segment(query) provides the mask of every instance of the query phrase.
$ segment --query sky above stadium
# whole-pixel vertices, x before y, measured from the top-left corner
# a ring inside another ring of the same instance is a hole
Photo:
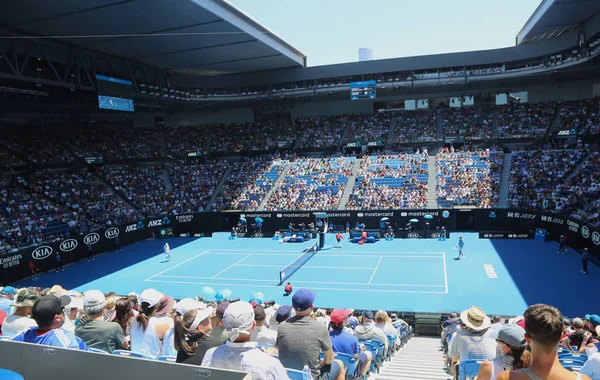
[[[478,0],[300,0],[227,0],[233,5],[275,33],[307,56],[309,66],[314,66],[358,61],[358,49],[362,47],[373,48],[374,59],[380,59],[489,49],[514,46],[517,34],[538,6],[541,0],[504,0],[500,1]]]

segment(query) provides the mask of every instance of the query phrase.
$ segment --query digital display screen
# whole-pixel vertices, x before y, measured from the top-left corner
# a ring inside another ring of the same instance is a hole
[[[352,82],[350,83],[351,95],[351,100],[372,99],[376,99],[376,83],[375,79],[370,81]]]
[[[96,79],[98,80],[125,85],[130,86],[132,86],[133,85],[131,81],[115,78],[105,76],[96,74]]]
[[[98,103],[100,109],[106,109],[110,110],[121,111],[134,112],[134,103],[132,99],[113,97],[108,96],[98,95]]]

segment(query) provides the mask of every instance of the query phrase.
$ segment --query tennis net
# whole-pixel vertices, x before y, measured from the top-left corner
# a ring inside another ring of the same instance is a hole
[[[302,256],[300,256],[291,263],[284,268],[279,272],[280,276],[280,285],[289,278],[308,261],[315,255],[318,250],[318,243],[315,244],[303,250]]]

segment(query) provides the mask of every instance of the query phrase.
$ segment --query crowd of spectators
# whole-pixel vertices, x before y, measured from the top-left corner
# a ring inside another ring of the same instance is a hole
[[[560,110],[559,119],[560,130],[569,130],[573,129],[581,135],[596,135],[600,134],[600,97],[596,97],[591,99],[563,103]]]
[[[498,108],[498,122],[497,133],[499,138],[530,138],[545,135],[550,127],[556,108],[556,103],[550,102],[542,102],[537,104],[527,103],[512,104]]]
[[[367,156],[362,159],[354,187],[345,208],[354,210],[359,209],[424,208],[427,204],[428,161],[427,150],[419,154],[394,154]]]
[[[72,173],[58,173],[45,171],[37,173],[31,177],[30,182],[31,189],[42,196],[50,199],[63,210],[71,215],[71,219],[68,224],[69,229],[75,229],[81,232],[87,232],[115,225],[126,224],[141,217],[140,213],[123,202],[121,198],[110,191],[99,177],[87,171],[80,171]]]
[[[391,117],[385,113],[380,113],[376,114],[363,116],[361,115],[350,116],[342,118],[342,123],[347,126],[343,141],[348,142],[360,142],[364,144],[371,142],[381,142],[385,144],[387,140],[391,123]]]
[[[301,148],[326,148],[338,145],[341,143],[343,131],[344,131],[345,125],[341,116],[334,116],[330,117],[315,117],[297,118],[296,120],[303,134],[298,145]]]
[[[323,158],[296,158],[290,165],[289,171],[279,186],[268,201],[265,209],[269,210],[330,210],[337,209],[349,176],[351,176],[355,158],[351,157],[327,157]]]
[[[105,169],[103,173],[105,181],[113,187],[118,194],[122,196],[133,206],[146,217],[158,217],[167,215],[171,208],[172,200],[166,190],[165,180],[162,167],[158,166],[112,166]]]
[[[266,195],[280,176],[287,162],[287,160],[276,157],[260,157],[256,158],[247,158],[242,161],[235,162],[231,164],[231,173],[224,184],[222,190],[218,195],[212,207],[213,211],[230,210],[257,210]]]
[[[431,110],[419,110],[415,111],[402,111],[396,118],[395,124],[394,139],[394,143],[426,142],[438,140],[437,134],[436,119],[435,111]]]
[[[484,151],[466,152],[462,151],[458,152],[445,148],[436,156],[437,176],[438,183],[437,187],[438,207],[450,207],[456,205],[466,205],[484,208],[494,207],[498,202],[500,180],[503,164],[503,152],[493,148]]]
[[[186,126],[168,127],[165,129],[166,153],[167,157],[174,157],[178,158],[185,157],[190,153],[202,152],[206,152],[208,142],[213,129],[216,126],[208,125],[204,125],[200,126]]]
[[[16,155],[9,151],[0,147],[0,172],[5,173],[11,173],[19,170],[26,167],[27,165],[23,160]]]
[[[514,208],[539,209],[546,209],[560,212],[564,211],[569,203],[569,197],[562,193],[566,176],[577,166],[584,156],[584,151],[577,149],[551,150],[551,149],[540,148],[536,150],[521,151],[513,152],[509,190],[509,205]]]
[[[24,247],[42,243],[60,240],[68,236],[68,229],[61,228],[53,233],[46,231],[47,227],[56,223],[63,225],[75,222],[76,218],[74,214],[65,210],[51,200],[32,190],[31,186],[23,177],[0,178],[0,253],[6,253]]]
[[[2,143],[14,152],[18,153],[33,165],[40,165],[72,162],[75,158],[60,137],[62,131],[66,130],[63,128],[45,128],[25,127],[17,129],[10,128],[2,132]]]
[[[488,139],[492,136],[493,118],[493,110],[482,107],[471,106],[471,107],[452,108],[442,111],[440,115],[444,136],[449,137],[453,137],[458,136],[467,137],[471,139]]]
[[[13,341],[108,354],[129,351],[134,355],[149,360],[165,357],[178,363],[207,367],[250,372],[254,380],[288,379],[290,369],[317,379],[344,380],[346,376],[366,378],[391,358],[411,338],[413,331],[409,324],[384,310],[355,312],[350,309],[319,309],[315,308],[316,293],[308,289],[299,289],[291,296],[290,305],[281,305],[253,297],[247,302],[239,299],[212,301],[185,298],[178,301],[152,288],[125,296],[93,290],[82,293],[66,290],[59,285],[49,288],[0,288],[0,335]],[[334,355],[346,355],[354,360],[341,359]]]
[[[593,151],[589,156],[576,175],[564,184],[567,188],[566,191],[569,197],[566,211],[574,218],[591,224],[600,228],[600,217],[599,213],[600,207],[600,173],[597,171],[600,166],[600,153]]]
[[[173,186],[173,190],[170,195],[169,213],[176,214],[202,212],[209,206],[209,202],[221,180],[227,171],[228,165],[226,161],[216,161],[199,165],[179,166],[181,165],[169,165],[168,170]]]

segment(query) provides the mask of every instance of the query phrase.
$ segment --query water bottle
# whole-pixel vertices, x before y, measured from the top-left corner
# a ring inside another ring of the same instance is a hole
[[[303,380],[312,380],[312,373],[308,365],[305,365],[303,368],[302,373],[303,371]]]

